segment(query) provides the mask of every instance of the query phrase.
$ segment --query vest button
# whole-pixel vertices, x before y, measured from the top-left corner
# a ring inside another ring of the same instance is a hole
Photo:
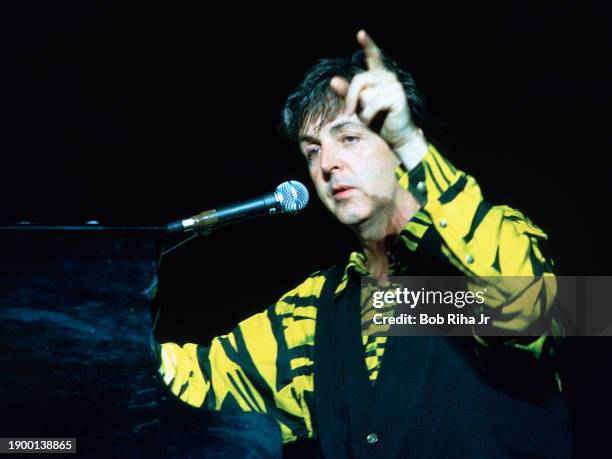
[[[368,444],[372,445],[377,443],[379,439],[377,434],[375,433],[371,433],[367,435],[366,440]]]

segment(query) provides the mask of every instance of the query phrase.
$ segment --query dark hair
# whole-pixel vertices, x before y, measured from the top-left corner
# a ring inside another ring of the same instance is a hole
[[[289,96],[282,111],[280,129],[281,133],[291,141],[297,141],[302,130],[314,120],[320,119],[320,126],[338,116],[345,102],[330,88],[329,83],[334,76],[340,76],[350,82],[356,74],[367,71],[363,50],[359,50],[350,57],[330,58],[321,59],[307,71],[302,81]],[[395,73],[398,79],[403,86],[414,122],[417,126],[422,127],[425,121],[426,115],[424,100],[421,94],[417,88],[411,75],[400,68],[396,62],[383,55],[383,62],[386,68]]]

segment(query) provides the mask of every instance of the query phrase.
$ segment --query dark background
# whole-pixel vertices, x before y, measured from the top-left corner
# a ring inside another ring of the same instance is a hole
[[[477,178],[489,202],[518,207],[551,236],[547,249],[560,275],[610,275],[608,249],[610,174],[608,170],[610,107],[610,7],[604,2],[413,3],[362,10],[347,3],[341,10],[310,4],[274,8],[208,5],[203,2],[106,2],[21,2],[2,6],[0,112],[2,116],[0,187],[0,224],[24,221],[54,224],[78,224],[92,219],[109,224],[160,224],[269,191],[286,179],[297,179],[310,186],[304,162],[296,150],[276,133],[278,116],[286,96],[316,58],[351,53],[357,48],[355,33],[365,27],[383,50],[411,72],[427,98],[433,123],[425,133],[454,164]],[[315,199],[300,216],[266,218],[223,229],[193,241],[166,256],[161,267],[159,339],[206,342],[211,336],[229,331],[240,320],[263,309],[313,271],[343,259],[354,244],[352,235],[326,215]],[[609,339],[569,339],[564,351],[580,454],[603,451],[609,428]]]

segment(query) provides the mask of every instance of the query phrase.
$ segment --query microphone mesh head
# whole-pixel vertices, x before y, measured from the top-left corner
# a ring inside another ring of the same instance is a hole
[[[297,213],[306,207],[309,199],[309,194],[307,188],[302,183],[292,180],[281,183],[276,189],[276,192],[282,196],[280,203],[282,213]]]

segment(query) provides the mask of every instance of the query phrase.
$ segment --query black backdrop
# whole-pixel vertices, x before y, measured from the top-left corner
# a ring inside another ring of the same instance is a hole
[[[2,8],[1,149],[2,153],[0,222],[82,223],[91,219],[110,224],[160,224],[210,208],[270,191],[283,180],[298,179],[309,185],[304,162],[295,149],[277,135],[278,115],[286,95],[316,58],[350,53],[356,49],[355,32],[365,27],[382,48],[412,72],[427,98],[434,126],[427,134],[455,164],[478,179],[489,201],[518,207],[550,234],[549,251],[560,275],[611,274],[607,263],[610,177],[607,167],[609,110],[610,7],[602,3],[550,1],[536,2],[404,3],[401,8],[382,6],[362,10],[347,3],[342,9],[310,4],[274,8],[208,5],[203,2],[106,2],[23,2]],[[352,235],[330,219],[314,200],[306,211],[293,218],[272,217],[230,227],[194,241],[166,256],[162,265],[160,295],[164,307],[158,332],[160,339],[207,341],[213,335],[229,331],[237,321],[267,306],[311,272],[343,258],[354,245]],[[569,340],[565,353],[581,454],[602,449],[610,422],[594,420],[612,407],[607,396],[609,339]]]

